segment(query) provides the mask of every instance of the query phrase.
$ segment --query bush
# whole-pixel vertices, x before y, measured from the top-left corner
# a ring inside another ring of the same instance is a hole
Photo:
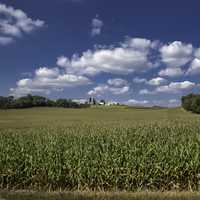
[[[200,114],[200,94],[190,94],[186,96],[183,96],[182,99],[182,106],[185,110],[190,111],[194,113],[196,113]]]
[[[7,97],[0,97],[0,109],[10,109],[12,108],[17,109],[22,108],[41,107],[55,107],[72,108],[84,108],[89,107],[89,104],[79,104],[75,102],[74,102],[70,99],[59,99],[55,101],[51,100],[41,96],[36,96],[28,95],[23,97],[22,97],[15,99],[15,98],[11,96]]]

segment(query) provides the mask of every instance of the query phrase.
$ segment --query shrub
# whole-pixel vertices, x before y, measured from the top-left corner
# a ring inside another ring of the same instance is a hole
[[[183,96],[182,99],[182,106],[185,110],[190,111],[194,113],[196,113],[200,114],[200,95],[198,94],[190,94],[186,96]]]
[[[75,102],[70,99],[59,99],[56,101],[51,100],[41,96],[36,96],[29,95],[22,97],[15,99],[15,98],[11,96],[7,97],[0,97],[0,109],[9,109],[13,108],[17,109],[22,108],[41,107],[54,107],[73,108],[84,108],[89,107],[89,104],[79,104]]]

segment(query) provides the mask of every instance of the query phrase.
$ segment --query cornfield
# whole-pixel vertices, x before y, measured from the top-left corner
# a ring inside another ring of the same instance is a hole
[[[4,128],[0,129],[0,189],[10,189],[14,190],[23,189],[28,189],[44,191],[65,190],[71,191],[76,190],[85,191],[89,190],[94,191],[136,191],[149,190],[153,191],[180,190],[199,190],[200,178],[200,128],[199,121],[196,117],[188,120],[178,119],[174,121],[168,120],[141,121],[135,122],[130,120],[120,121],[116,123],[90,122],[64,126],[52,126],[21,128]]]

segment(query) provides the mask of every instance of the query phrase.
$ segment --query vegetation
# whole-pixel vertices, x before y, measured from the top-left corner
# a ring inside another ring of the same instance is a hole
[[[182,99],[182,106],[185,110],[190,111],[194,113],[196,113],[200,114],[200,94],[190,94],[186,96],[183,96]]]
[[[0,189],[16,189],[53,190],[81,190],[116,191],[124,190],[128,191],[153,190],[198,190],[200,181],[200,129],[199,124],[200,120],[198,115],[193,115],[180,109],[143,109],[136,110],[122,107],[100,109],[94,108],[78,110],[74,109],[57,109],[53,108],[20,110],[0,110]]]
[[[13,192],[9,192],[3,191],[5,192],[0,192],[0,200],[199,200],[200,198],[200,194],[195,192],[139,192],[135,193],[119,192],[70,192],[52,192],[48,193],[40,192]]]
[[[15,99],[13,96],[5,97],[0,97],[0,109],[11,109],[15,108],[16,109],[22,108],[41,107],[55,107],[72,108],[78,108],[89,107],[89,105],[87,104],[79,104],[69,99],[59,99],[55,101],[49,99],[41,96],[36,96],[29,95]]]

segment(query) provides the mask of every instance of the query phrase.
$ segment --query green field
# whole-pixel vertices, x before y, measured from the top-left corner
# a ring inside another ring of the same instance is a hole
[[[146,109],[138,108],[116,107],[111,108],[109,107],[96,107],[98,108],[78,109],[73,109],[51,108],[34,108],[30,109],[8,110],[0,110],[0,129],[8,129],[12,128],[21,129],[27,128],[48,127],[70,127],[75,125],[90,124],[101,124],[110,126],[119,124],[124,125],[128,124],[130,125],[140,123],[159,122],[159,123],[164,121],[173,122],[174,120],[182,122],[183,121],[198,120],[199,116],[187,112],[182,109],[178,108],[174,109]]]
[[[105,108],[72,109],[40,108],[18,110],[0,110],[0,189],[48,191],[123,191],[129,192],[148,191],[199,191],[200,183],[200,116],[189,113],[179,108],[173,109],[148,109],[120,107]]]

